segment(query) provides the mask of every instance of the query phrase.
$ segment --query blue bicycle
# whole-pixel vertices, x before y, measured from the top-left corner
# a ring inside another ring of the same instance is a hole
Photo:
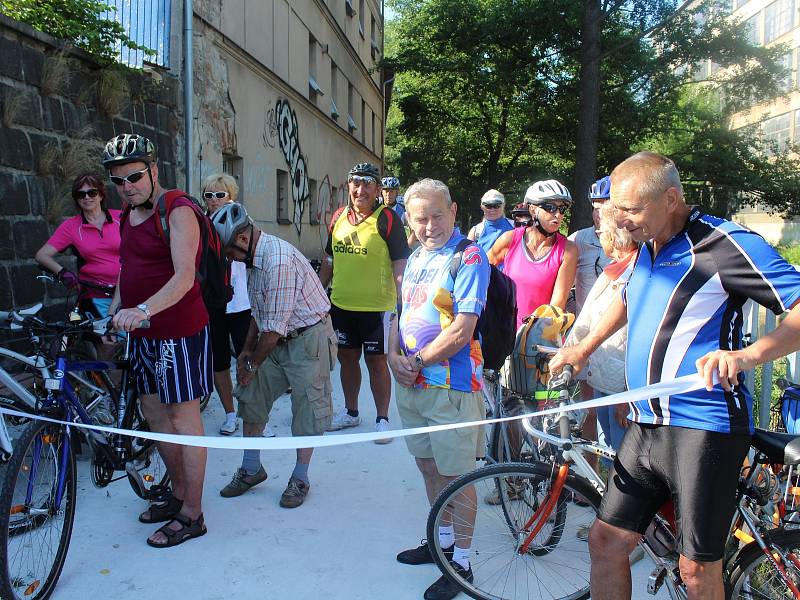
[[[46,393],[36,410],[39,415],[64,421],[68,424],[58,424],[32,419],[13,443],[13,453],[4,470],[0,492],[0,597],[6,600],[47,599],[53,592],[64,565],[71,536],[76,506],[76,453],[85,441],[92,453],[92,482],[100,488],[118,479],[127,478],[137,495],[151,501],[163,500],[169,492],[167,473],[154,442],[139,438],[79,429],[71,423],[95,424],[78,397],[69,374],[79,372],[107,388],[111,397],[113,425],[125,429],[147,431],[129,371],[128,340],[123,359],[114,361],[74,360],[67,351],[59,353],[49,378],[44,381]],[[102,335],[107,333],[110,318],[83,321],[79,323],[46,323],[34,315],[22,317],[19,313],[0,313],[0,322],[18,319],[23,327],[39,327],[58,336],[84,332]],[[107,372],[118,369],[122,371],[121,383],[115,388]]]

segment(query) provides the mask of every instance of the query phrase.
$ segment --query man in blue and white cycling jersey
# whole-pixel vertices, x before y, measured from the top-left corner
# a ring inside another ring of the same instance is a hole
[[[707,388],[676,395],[645,399],[631,404],[628,418],[632,421],[619,450],[598,515],[588,537],[591,556],[591,595],[594,600],[618,600],[631,597],[631,578],[628,557],[658,509],[669,499],[673,499],[677,519],[676,536],[680,571],[690,599],[724,600],[721,558],[734,509],[738,475],[753,431],[751,394],[744,384],[743,372],[800,348],[800,274],[757,234],[731,222],[707,214],[686,204],[675,163],[653,152],[640,152],[618,165],[611,174],[611,200],[619,227],[624,227],[642,245],[631,277],[619,300],[610,307],[604,318],[581,344],[561,351],[549,365],[556,372],[569,363],[580,369],[596,347],[627,322],[628,326],[626,369],[628,388],[633,389],[697,372],[704,376]],[[789,311],[779,328],[742,350],[742,306],[749,298],[779,314]]]

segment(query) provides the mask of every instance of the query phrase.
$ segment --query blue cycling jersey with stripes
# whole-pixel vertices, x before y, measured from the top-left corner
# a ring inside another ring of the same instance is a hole
[[[632,389],[696,372],[695,361],[710,351],[741,348],[744,302],[751,299],[778,314],[787,311],[800,297],[800,273],[790,265],[759,235],[735,223],[703,213],[694,207],[683,230],[661,247],[655,256],[650,241],[642,246],[631,277],[622,295],[627,305],[628,333],[626,372],[628,388]],[[740,384],[727,393],[718,384],[711,393],[703,389],[683,394],[648,399],[632,404],[629,418],[639,423],[669,425],[720,432],[741,433],[752,432],[752,398],[740,375]]]

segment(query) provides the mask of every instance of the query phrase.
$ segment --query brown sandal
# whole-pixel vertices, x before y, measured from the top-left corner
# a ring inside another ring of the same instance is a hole
[[[188,540],[202,536],[207,533],[202,512],[197,519],[193,520],[183,515],[178,514],[168,523],[157,530],[153,535],[160,532],[164,534],[167,539],[166,543],[155,543],[149,538],[146,540],[148,545],[157,548],[165,548],[179,545]],[[177,530],[173,530],[168,526],[174,522],[178,522],[182,527]]]
[[[140,514],[138,518],[140,522],[148,524],[170,521],[178,515],[183,505],[183,501],[173,496],[169,496],[169,498],[163,501],[151,503],[148,509],[144,512]]]

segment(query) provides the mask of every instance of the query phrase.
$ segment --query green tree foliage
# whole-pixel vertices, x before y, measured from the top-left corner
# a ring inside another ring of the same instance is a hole
[[[745,192],[780,211],[799,212],[800,205],[795,164],[782,154],[767,159],[755,128],[728,131],[726,122],[737,108],[776,96],[782,71],[777,60],[786,49],[752,47],[741,24],[727,19],[718,2],[707,0],[688,9],[674,0],[427,0],[394,0],[390,3],[398,16],[388,28],[387,61],[397,72],[387,134],[387,163],[406,180],[430,175],[447,181],[459,201],[476,211],[480,194],[494,186],[518,200],[527,185],[538,178],[555,177],[565,181],[594,180],[638,148],[653,147],[673,155],[696,197],[708,204],[733,206]],[[576,164],[577,140],[596,140],[595,160]],[[599,116],[593,131],[579,133],[579,128],[593,127],[585,118],[587,96],[596,99]],[[600,45],[594,56],[586,52],[584,31],[590,26],[598,26]],[[595,91],[585,89],[593,61],[599,69]],[[574,214],[572,228],[588,225],[588,202],[585,211]],[[587,22],[585,11],[590,4],[594,21]]]
[[[27,23],[36,29],[59,39],[67,41],[91,54],[103,64],[112,62],[116,57],[115,48],[121,45],[129,48],[152,52],[131,40],[120,23],[101,17],[102,13],[112,8],[104,2],[96,0],[0,0],[0,12],[16,20]]]

